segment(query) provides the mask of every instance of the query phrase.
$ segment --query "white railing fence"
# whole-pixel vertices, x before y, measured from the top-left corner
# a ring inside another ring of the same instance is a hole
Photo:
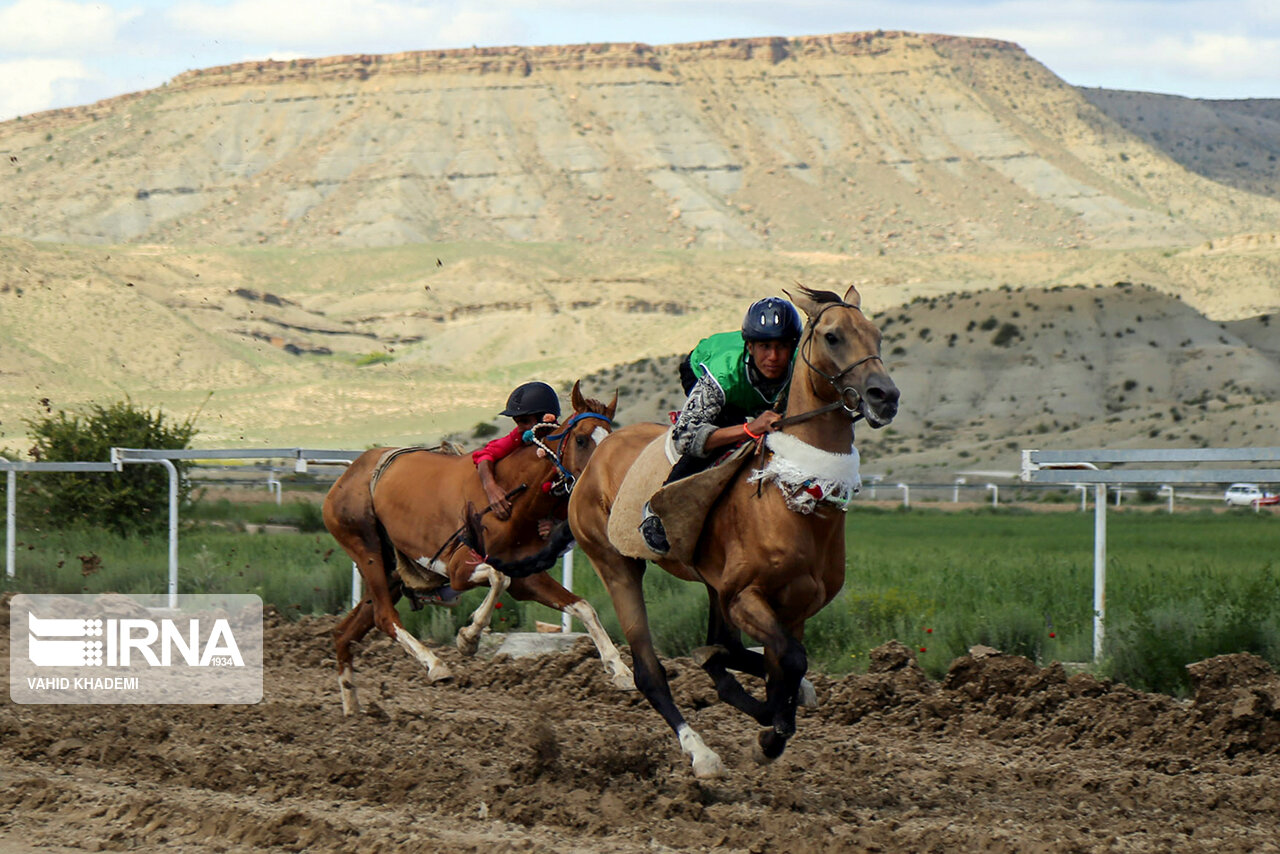
[[[1121,484],[1158,485],[1169,488],[1171,513],[1174,484],[1228,484],[1238,482],[1280,483],[1280,468],[1169,468],[1174,465],[1226,463],[1280,463],[1280,448],[1188,449],[1102,449],[1057,451],[1023,450],[1021,479],[1028,483],[1072,486],[1087,484],[1095,486],[1094,609],[1093,655],[1095,661],[1100,660],[1105,633],[1107,517],[1106,500],[1109,484],[1119,492]],[[1099,465],[1136,465],[1146,467],[1098,469]]]
[[[296,448],[259,449],[192,449],[170,450],[121,448],[111,448],[110,462],[29,462],[0,460],[0,471],[6,471],[6,575],[15,578],[16,510],[16,474],[48,472],[114,473],[122,471],[125,464],[159,464],[166,468],[169,480],[168,565],[167,593],[170,607],[176,607],[179,575],[178,546],[178,521],[179,472],[173,462],[177,460],[290,460],[295,473],[306,473],[309,465],[347,465],[359,457],[364,451]],[[351,607],[358,606],[362,593],[362,580],[357,565],[352,562]],[[573,549],[564,554],[562,574],[564,588],[573,590]],[[278,504],[282,501],[282,485],[278,478],[279,468],[270,467],[267,483]],[[562,631],[570,632],[572,619],[567,613],[562,615]]]

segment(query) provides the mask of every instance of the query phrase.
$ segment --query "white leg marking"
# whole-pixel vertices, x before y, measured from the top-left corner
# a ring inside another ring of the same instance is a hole
[[[341,669],[338,676],[344,716],[351,716],[359,713],[360,707],[354,682],[352,665],[348,664]]]
[[[808,678],[802,677],[797,696],[798,704],[807,708],[817,708],[819,704],[815,688]]]
[[[394,630],[394,639],[399,643],[425,667],[427,668],[429,681],[434,682],[451,678],[451,674],[447,667],[440,659],[402,627],[397,626]]]
[[[562,609],[567,613],[581,621],[598,650],[607,674],[611,677],[614,686],[622,690],[635,690],[634,676],[622,660],[616,647],[603,628],[593,607],[585,600],[580,600]]]
[[[591,438],[598,447],[611,433],[600,426],[598,426],[592,431]]]
[[[691,757],[693,770],[697,778],[719,777],[724,775],[724,770],[722,762],[719,756],[707,746],[700,736],[686,723],[681,725],[677,734],[683,751]]]
[[[486,563],[480,563],[469,579],[472,583],[489,582],[489,592],[479,607],[473,612],[471,623],[459,630],[456,640],[457,648],[465,655],[474,655],[478,648],[479,640],[485,628],[489,625],[495,605],[499,597],[511,583],[511,579],[502,574]]]

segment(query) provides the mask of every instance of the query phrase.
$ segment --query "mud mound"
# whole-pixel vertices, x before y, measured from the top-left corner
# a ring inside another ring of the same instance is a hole
[[[935,850],[1107,850],[1276,851],[1280,830],[1280,749],[1276,745],[1278,679],[1263,662],[1250,656],[1226,656],[1195,665],[1196,699],[1186,703],[986,650],[956,660],[940,684],[928,680],[908,648],[894,642],[872,652],[870,673],[839,679],[814,676],[821,708],[801,711],[797,736],[779,761],[762,768],[750,756],[758,727],[719,702],[705,673],[687,658],[665,662],[676,698],[691,723],[726,761],[726,777],[695,782],[672,734],[638,693],[613,690],[589,642],[541,659],[464,659],[450,646],[437,650],[457,676],[449,685],[429,685],[419,665],[375,631],[356,653],[356,678],[367,714],[342,717],[329,637],[336,618],[286,619],[267,609],[265,699],[256,706],[0,706],[0,849],[63,846],[108,850],[170,846],[198,852],[258,850],[536,852]],[[742,679],[758,695],[760,680]]]

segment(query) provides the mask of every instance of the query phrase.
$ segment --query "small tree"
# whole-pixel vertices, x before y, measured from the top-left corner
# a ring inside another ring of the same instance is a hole
[[[85,523],[126,533],[156,530],[167,524],[168,476],[160,467],[151,465],[126,465],[120,473],[62,473],[36,478],[33,490],[37,511],[52,525]],[[111,447],[184,449],[197,432],[193,423],[198,412],[182,422],[167,421],[163,412],[139,409],[129,399],[106,406],[94,404],[84,416],[61,411],[26,421],[35,442],[29,453],[37,461],[108,461]],[[174,461],[179,470],[179,505],[189,507],[190,485],[185,475],[190,463]]]

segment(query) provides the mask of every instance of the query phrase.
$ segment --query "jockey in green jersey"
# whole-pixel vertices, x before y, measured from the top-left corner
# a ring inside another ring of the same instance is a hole
[[[770,433],[781,416],[802,325],[797,311],[788,301],[771,296],[750,305],[740,331],[715,334],[699,342],[680,367],[682,385],[688,397],[674,424],[672,442],[681,455],[666,483],[706,469],[726,447]],[[661,520],[646,504],[640,530],[649,549],[663,555],[670,549]]]

